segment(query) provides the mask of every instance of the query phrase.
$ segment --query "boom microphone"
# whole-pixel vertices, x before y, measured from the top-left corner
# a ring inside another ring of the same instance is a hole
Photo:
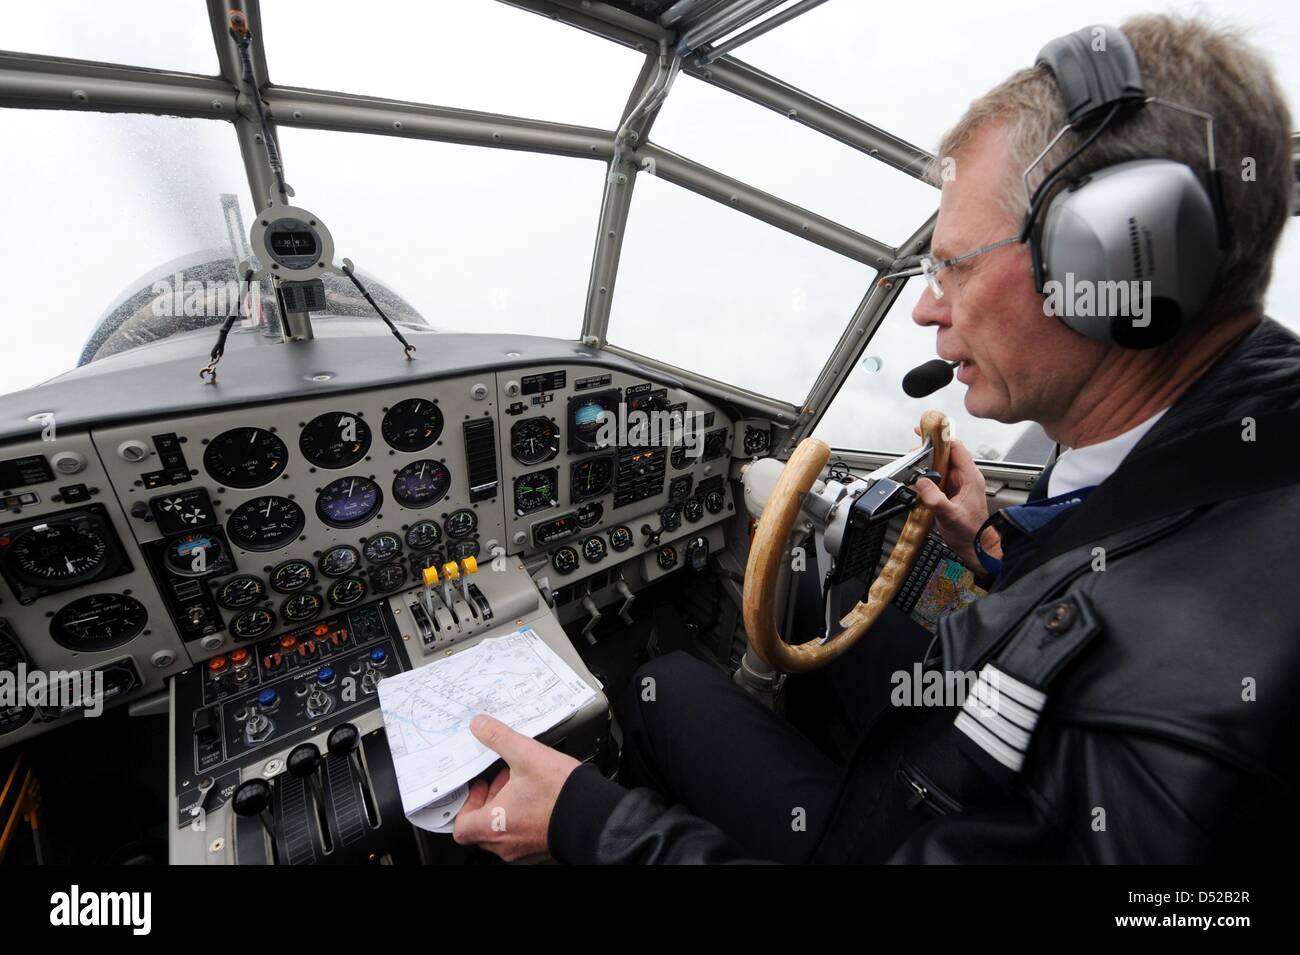
[[[954,369],[960,364],[959,360],[950,362],[942,359],[934,359],[916,367],[907,373],[902,380],[902,388],[907,395],[914,398],[923,398],[949,384],[953,379]]]

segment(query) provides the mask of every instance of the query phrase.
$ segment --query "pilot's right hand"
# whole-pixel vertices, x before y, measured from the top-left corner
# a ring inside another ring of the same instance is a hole
[[[936,528],[946,544],[954,550],[968,566],[977,569],[981,566],[974,549],[974,536],[989,515],[984,476],[976,466],[971,455],[962,442],[954,439],[950,443],[950,459],[945,491],[941,491],[932,481],[922,478],[915,482],[914,489],[923,503],[931,509],[935,516]],[[990,528],[983,543],[986,552],[997,558],[1001,551],[996,533]]]

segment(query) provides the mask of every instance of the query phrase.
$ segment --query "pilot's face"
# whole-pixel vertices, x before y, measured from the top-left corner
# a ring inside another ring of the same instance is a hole
[[[1043,297],[1034,291],[1031,260],[1027,246],[1013,243],[946,268],[938,274],[944,296],[937,300],[927,287],[912,314],[918,325],[937,327],[937,355],[948,360],[962,360],[955,377],[967,386],[965,406],[972,415],[1008,422],[1031,420],[1046,424],[1063,420],[1074,399],[1103,358],[1105,346],[1084,337],[1043,312]],[[1012,166],[1001,127],[992,124],[975,136],[956,156],[954,178],[944,184],[932,246],[935,260],[959,255],[1016,234],[1021,226],[998,203],[998,190],[1020,178]]]

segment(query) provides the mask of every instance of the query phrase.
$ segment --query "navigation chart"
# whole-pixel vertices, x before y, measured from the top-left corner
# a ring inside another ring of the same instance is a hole
[[[380,702],[405,813],[409,815],[444,798],[495,762],[498,756],[475,739],[468,728],[472,718],[481,712],[493,716],[532,738],[564,721],[597,695],[531,628],[480,641],[474,646],[421,667],[386,678],[379,683]]]

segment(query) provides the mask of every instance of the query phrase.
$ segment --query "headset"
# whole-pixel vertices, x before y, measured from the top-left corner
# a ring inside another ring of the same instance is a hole
[[[1127,37],[1117,28],[1093,25],[1053,40],[1040,51],[1036,62],[1049,68],[1065,103],[1067,123],[1024,172],[1028,206],[1019,239],[1030,246],[1036,290],[1041,294],[1057,293],[1061,308],[1052,310],[1068,327],[1092,339],[1134,349],[1153,348],[1168,341],[1199,318],[1224,257],[1228,238],[1211,114],[1146,95],[1139,62]],[[1118,136],[1124,119],[1152,105],[1171,108],[1206,121],[1208,166],[1203,177],[1181,162],[1165,159],[1137,159],[1114,164],[1067,181],[1066,168],[1108,129]],[[1031,195],[1028,189],[1029,174],[1071,128],[1084,137],[1081,143],[1048,173]],[[1070,292],[1090,288],[1093,302],[1078,308]],[[1102,306],[1128,302],[1121,308],[1103,310]]]

